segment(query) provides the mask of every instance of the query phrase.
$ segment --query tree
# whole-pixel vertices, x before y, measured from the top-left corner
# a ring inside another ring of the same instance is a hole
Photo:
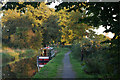
[[[115,33],[115,35],[113,39],[112,38],[111,42],[114,46],[115,43],[117,47],[118,45],[120,34],[120,30],[118,26],[119,26],[118,19],[119,21],[118,15],[119,17],[118,13],[119,15],[119,10],[117,9],[119,6],[117,2],[113,3],[115,4],[111,3],[104,2],[100,3],[86,3],[82,2],[84,3],[80,2],[68,2],[70,3],[66,2],[64,2],[59,5],[55,7],[58,9],[56,11],[64,8],[65,7],[70,10],[66,10],[69,11],[75,10],[73,11],[80,10],[78,11],[83,12],[81,8],[84,7],[87,11],[86,13],[87,17],[82,20],[80,18],[80,22],[79,20],[80,24],[81,22],[85,22],[90,25],[93,25],[95,27],[99,27],[99,25],[104,25],[102,26],[106,28],[105,32],[110,32]],[[108,30],[107,26],[111,26],[110,27]],[[72,7],[73,6],[75,7]]]
[[[2,8],[2,10],[15,9],[17,6],[17,10],[21,9],[21,11],[25,11],[25,7],[28,5],[30,5],[34,7],[35,8],[39,6],[40,4],[40,2],[7,2]]]
[[[4,39],[3,43],[6,40],[7,43],[9,43],[9,45],[14,44],[14,47],[25,48],[31,48],[38,49],[38,47],[41,47],[42,39],[41,29],[38,27],[38,23],[35,17],[31,16],[33,15],[30,10],[31,9],[35,9],[30,6],[27,6],[28,11],[27,9],[26,13],[21,13],[19,9],[19,11],[15,9],[16,10],[10,10],[10,9],[4,12],[4,17],[3,15],[2,20],[3,36],[3,41]],[[39,35],[39,39],[38,37]],[[37,37],[37,41],[36,39]]]
[[[43,42],[44,46],[48,45],[54,41],[54,42],[58,43],[60,38],[61,33],[60,33],[59,29],[60,31],[60,27],[57,22],[58,20],[58,19],[55,12],[53,12],[52,15],[50,15],[48,19],[44,21],[42,26],[44,27],[43,32]]]
[[[38,49],[43,45],[41,44],[45,44],[45,45],[54,40],[54,41],[58,42],[60,33],[59,31],[60,27],[57,22],[58,20],[57,16],[54,9],[48,8],[45,3],[41,2],[41,3],[38,7],[34,8],[34,7],[30,5],[26,5],[26,7],[23,7],[25,11],[26,12],[21,12],[22,9],[17,10],[17,6],[14,10],[11,10],[9,9],[4,12],[4,16],[2,17],[3,31],[3,39],[7,41],[5,42],[11,43],[9,44],[14,44],[14,46],[24,48],[31,48]],[[8,15],[9,14],[11,15]],[[8,34],[5,34],[6,33]]]
[[[93,27],[86,25],[88,24],[83,23],[79,23],[79,19],[81,19],[85,18],[84,14],[85,16],[85,13],[82,13],[78,11],[74,12],[73,10],[70,15],[70,20],[69,27],[73,32],[77,40],[78,38],[79,40],[83,38],[83,36],[86,36],[87,35],[87,31],[86,30],[90,29],[88,28],[93,28]]]
[[[73,43],[74,40],[78,40],[79,43],[79,39],[80,41],[83,37],[84,36],[87,34],[86,30],[90,29],[88,28],[93,28],[93,27],[86,25],[88,24],[80,23],[78,22],[81,17],[82,20],[85,16],[85,13],[82,13],[78,11],[74,12],[76,11],[68,12],[66,12],[67,9],[64,8],[64,10],[60,10],[58,13],[59,18],[58,22],[60,23],[58,24],[62,26],[62,31],[61,29],[62,35],[61,39],[62,37],[61,41],[64,42],[69,43]]]
[[[61,26],[60,33],[61,31],[61,40],[60,40],[63,45],[66,43],[67,43],[67,44],[72,42],[73,35],[72,31],[68,28],[69,25],[68,24],[70,20],[69,17],[70,16],[68,12],[65,11],[66,9],[62,10],[59,10],[61,11],[57,12],[58,19],[57,23],[58,21],[59,26]]]

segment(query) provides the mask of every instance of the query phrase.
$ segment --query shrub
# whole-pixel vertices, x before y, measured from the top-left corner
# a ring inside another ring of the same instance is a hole
[[[75,44],[77,45],[73,45],[71,49],[72,51],[72,56],[76,57],[74,58],[80,59],[81,55],[81,49],[80,44]]]
[[[86,60],[85,62],[87,67],[87,68],[84,69],[85,71],[89,73],[100,74],[107,73],[106,68],[106,62],[104,54],[105,54],[104,51],[98,51],[90,55],[89,56]]]

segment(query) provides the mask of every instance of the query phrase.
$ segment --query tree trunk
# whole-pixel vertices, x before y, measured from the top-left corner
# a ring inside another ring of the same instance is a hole
[[[81,56],[81,61],[83,61],[83,53]]]
[[[81,61],[83,61],[83,56],[84,58],[83,53],[83,49],[81,52]]]

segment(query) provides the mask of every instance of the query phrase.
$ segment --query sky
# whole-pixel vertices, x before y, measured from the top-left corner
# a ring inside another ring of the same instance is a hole
[[[47,5],[51,8],[55,8],[55,6],[61,4],[59,2],[55,1],[56,2],[53,2],[49,5]]]
[[[108,34],[104,33],[103,33],[106,29],[104,27],[100,26],[99,27],[98,29],[94,29],[94,30],[98,35],[101,34],[108,36],[109,38],[113,38],[114,36],[114,34],[110,32]]]

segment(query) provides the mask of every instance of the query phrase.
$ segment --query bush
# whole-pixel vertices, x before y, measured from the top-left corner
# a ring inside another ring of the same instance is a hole
[[[109,44],[104,44],[98,45],[95,43],[91,45],[90,43],[90,45],[84,44],[82,46],[82,43],[76,43],[78,44],[74,44],[71,49],[72,51],[72,56],[79,61],[81,58],[81,50],[83,50],[83,54],[84,58],[81,65],[83,66],[83,69],[86,73],[91,74],[97,74],[98,76],[104,78],[102,77],[107,78],[113,78],[113,76],[118,77],[117,73],[119,73],[118,64],[117,66],[118,60],[117,61],[118,57],[117,54],[119,53],[115,53],[115,50],[111,50]]]
[[[71,49],[72,51],[72,56],[76,57],[74,58],[80,59],[81,57],[81,49],[80,44],[76,44],[78,45],[73,45]]]
[[[105,56],[105,51],[98,51],[90,55],[89,56],[86,60],[85,63],[86,63],[86,67],[83,69],[88,73],[101,74],[103,74],[107,73],[106,64],[107,59],[106,61],[104,54]]]

